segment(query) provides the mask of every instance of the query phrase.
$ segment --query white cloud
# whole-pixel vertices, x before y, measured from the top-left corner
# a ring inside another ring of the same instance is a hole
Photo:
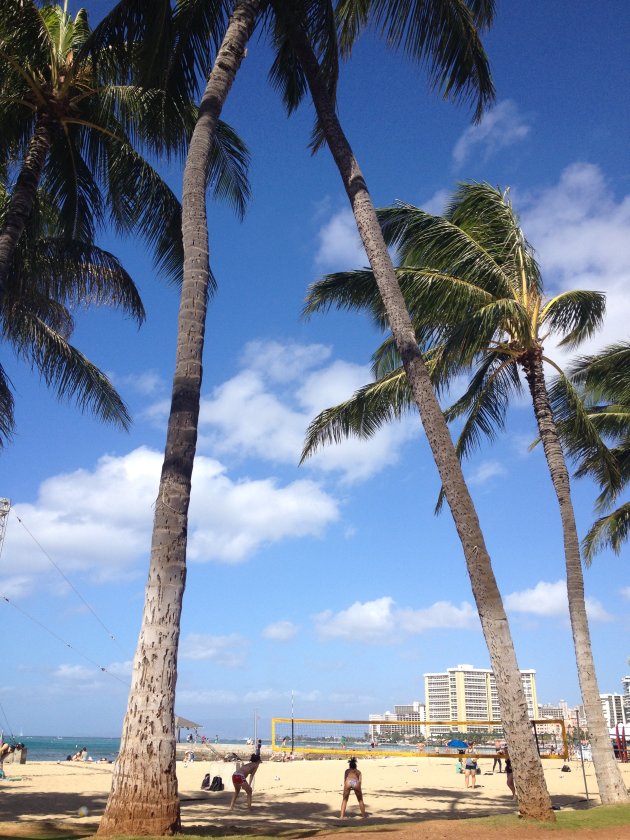
[[[275,641],[287,641],[292,639],[297,635],[299,627],[292,622],[287,620],[281,620],[268,625],[268,626],[263,629],[262,634],[265,638]]]
[[[626,600],[630,600],[630,585],[629,587],[625,587],[620,590],[620,593],[622,597]]]
[[[246,368],[257,372],[264,373],[266,379],[280,383],[284,383],[299,380],[303,377],[306,371],[319,367],[330,358],[332,351],[329,346],[318,344],[305,345],[290,341],[286,342],[255,340],[247,343],[242,356],[242,365]]]
[[[247,346],[243,361],[248,366],[213,391],[212,396],[202,399],[199,448],[217,454],[235,455],[239,458],[254,457],[267,461],[297,466],[302,450],[308,425],[320,411],[345,400],[372,379],[369,367],[338,360],[326,364],[331,351],[320,345],[305,346],[258,341]],[[306,468],[326,473],[337,472],[345,483],[363,481],[398,460],[401,447],[407,439],[423,433],[416,415],[404,418],[400,423],[387,424],[368,440],[350,438],[339,443],[325,445],[306,461]]]
[[[119,581],[137,574],[141,563],[145,565],[150,543],[154,507],[163,457],[161,453],[142,447],[122,456],[103,456],[92,470],[84,469],[52,477],[43,482],[36,503],[15,505],[14,510],[37,541],[14,521],[9,521],[3,555],[3,573],[0,590],[15,597],[27,596],[35,584],[59,585],[60,577],[48,558],[52,559],[72,581],[83,573],[97,583]],[[189,558],[197,561],[241,562],[250,558],[262,545],[285,539],[320,536],[328,525],[338,518],[338,504],[313,481],[299,480],[282,485],[274,479],[258,480],[231,480],[222,464],[201,455],[196,458],[189,521]],[[67,583],[63,581],[58,593],[67,593]]]
[[[398,616],[401,626],[406,632],[415,634],[434,629],[466,629],[479,627],[479,620],[477,612],[469,602],[462,602],[459,607],[445,601],[433,603],[429,608],[416,610],[404,609],[399,611]]]
[[[502,149],[521,141],[530,133],[530,127],[512,100],[504,100],[485,113],[479,124],[469,126],[458,140],[453,150],[453,159],[456,166],[460,167],[473,156],[477,156],[485,161]]]
[[[319,245],[316,256],[316,261],[318,265],[331,268],[336,271],[358,268],[368,265],[368,261],[356,227],[356,223],[351,210],[345,208],[335,213],[323,226],[318,233]]]
[[[399,640],[408,635],[419,634],[435,629],[466,629],[479,627],[477,612],[469,603],[464,602],[458,607],[446,601],[437,602],[425,609],[398,608],[391,597],[386,596],[366,603],[356,602],[346,609],[335,613],[328,610],[313,616],[318,634],[323,638],[341,638],[358,642],[381,642],[386,643]]]
[[[630,273],[630,195],[616,199],[601,170],[593,164],[579,162],[571,165],[562,172],[558,183],[544,189],[517,196],[522,226],[535,251],[542,270],[548,295],[571,289],[580,288],[606,292],[607,310],[604,328],[580,348],[580,352],[591,352],[605,344],[627,336],[627,325],[630,319],[630,296],[626,293]]]
[[[557,617],[568,618],[568,599],[566,583],[563,579],[553,583],[541,581],[533,588],[509,594],[504,600],[506,609],[510,611],[535,615],[543,617]],[[586,607],[589,620],[604,621],[609,621],[613,618],[608,614],[600,602],[595,599],[586,597]]]
[[[245,663],[249,643],[242,636],[235,634],[220,636],[197,634],[190,634],[181,641],[179,653],[182,659],[199,661],[204,660],[209,660],[221,666],[229,668],[239,668]]]
[[[157,371],[150,370],[136,374],[129,374],[122,376],[115,373],[115,372],[107,374],[116,387],[125,387],[139,394],[146,396],[151,396],[164,390],[166,386],[164,379]]]
[[[466,478],[469,485],[482,485],[494,478],[506,475],[507,471],[503,465],[496,461],[484,461],[477,466]]]

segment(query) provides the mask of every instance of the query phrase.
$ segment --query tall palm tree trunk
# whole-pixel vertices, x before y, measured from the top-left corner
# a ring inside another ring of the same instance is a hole
[[[14,253],[25,226],[33,210],[43,169],[51,144],[50,130],[45,121],[39,119],[29,143],[27,151],[11,197],[9,207],[0,234],[0,298],[2,297],[11,266]]]
[[[569,476],[557,429],[553,417],[545,382],[541,346],[528,352],[522,362],[532,398],[539,432],[560,510],[563,534],[569,609],[580,687],[586,714],[595,772],[602,804],[611,804],[629,801],[629,796],[614,755],[600,699],[586,610],[583,573],[576,525],[571,497]]]
[[[439,473],[463,549],[472,588],[496,680],[504,728],[514,766],[514,775],[521,815],[550,822],[555,819],[527,711],[527,706],[507,618],[472,499],[470,495],[443,415],[435,395],[416,340],[414,329],[387,250],[365,180],[337,118],[331,98],[320,76],[318,62],[306,38],[298,27],[293,27],[291,35],[296,53],[304,70],[319,119],[351,204],[359,232],[383,301],[389,324],[402,360]]]
[[[155,510],[149,574],[141,630],[134,661],[132,682],[119,753],[107,806],[98,830],[99,835],[167,835],[181,830],[177,782],[174,710],[180,620],[186,573],[187,523],[193,465],[196,448],[209,277],[208,238],[206,219],[206,182],[207,168],[217,120],[243,57],[246,45],[255,24],[260,0],[242,0],[232,16],[204,93],[185,165],[182,208],[185,263],[178,322],[176,360],[164,460]]]

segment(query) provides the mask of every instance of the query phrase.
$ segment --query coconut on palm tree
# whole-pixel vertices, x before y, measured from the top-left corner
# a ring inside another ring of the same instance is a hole
[[[600,796],[605,803],[627,801],[628,794],[615,761],[599,697],[585,603],[583,573],[567,468],[545,381],[544,362],[559,368],[545,353],[544,344],[550,335],[557,336],[561,346],[572,348],[593,334],[602,321],[606,301],[601,293],[577,290],[545,298],[539,269],[506,193],[486,184],[471,183],[460,185],[443,216],[435,216],[408,204],[381,211],[380,218],[387,243],[400,249],[399,280],[415,326],[417,346],[423,349],[436,388],[444,388],[457,375],[468,374],[471,380],[464,394],[444,414],[448,421],[463,418],[463,427],[456,446],[459,457],[466,457],[486,435],[491,437],[504,423],[510,397],[521,390],[520,369],[527,383],[542,444],[559,506],[563,536],[569,608],[580,685],[587,718]],[[317,445],[349,433],[367,434],[412,404],[412,392],[406,371],[395,358],[399,355],[389,339],[377,353],[376,372],[384,376],[343,405],[319,415],[310,428],[304,453],[311,453]],[[369,309],[382,324],[386,316],[371,271],[332,275],[311,287],[306,308],[310,312],[334,305]]]
[[[116,257],[93,244],[58,236],[58,214],[46,195],[40,191],[12,259],[4,293],[0,300],[0,336],[13,350],[17,358],[36,368],[45,383],[54,388],[60,398],[73,398],[82,409],[91,411],[101,419],[127,428],[130,418],[123,402],[107,377],[69,342],[74,326],[73,309],[84,306],[105,305],[119,308],[141,323],[144,318],[144,309],[135,285]],[[14,399],[9,377],[4,366],[0,365],[0,447],[11,435],[14,428]],[[10,199],[4,187],[0,184],[0,226],[4,219]]]

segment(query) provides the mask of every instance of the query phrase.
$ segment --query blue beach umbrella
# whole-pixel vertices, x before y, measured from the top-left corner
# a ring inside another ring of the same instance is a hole
[[[447,741],[447,746],[453,748],[464,749],[468,747],[468,743],[458,739],[454,739],[448,742]]]

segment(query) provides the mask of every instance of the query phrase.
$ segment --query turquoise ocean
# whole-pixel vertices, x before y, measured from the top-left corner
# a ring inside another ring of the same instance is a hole
[[[28,748],[27,760],[34,761],[65,761],[69,755],[73,755],[84,747],[88,749],[88,754],[95,762],[102,757],[112,761],[117,756],[120,744],[120,738],[107,738],[76,736],[36,736],[16,735],[10,738],[5,731],[3,739],[9,743],[21,742]]]

